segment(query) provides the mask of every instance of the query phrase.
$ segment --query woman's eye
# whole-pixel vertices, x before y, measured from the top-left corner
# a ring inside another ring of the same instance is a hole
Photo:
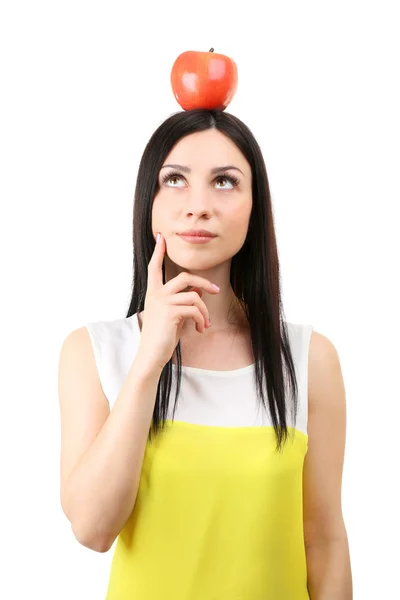
[[[225,177],[221,177],[217,179],[217,184],[219,180],[220,182],[221,180],[226,182],[227,183],[233,187],[231,188],[235,187],[231,184],[233,183],[227,178]]]
[[[171,175],[173,176],[169,176],[166,181],[167,183],[173,180],[181,179],[180,177],[176,175]],[[170,187],[178,187],[174,185],[172,186]]]

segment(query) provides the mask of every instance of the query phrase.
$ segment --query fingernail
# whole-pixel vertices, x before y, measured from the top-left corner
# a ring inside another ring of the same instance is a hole
[[[208,323],[208,327],[211,327],[211,322],[209,318]]]
[[[213,284],[212,285],[213,287],[219,291],[220,289],[217,285]]]
[[[157,233],[156,242],[157,244],[159,241],[161,236],[160,233]]]

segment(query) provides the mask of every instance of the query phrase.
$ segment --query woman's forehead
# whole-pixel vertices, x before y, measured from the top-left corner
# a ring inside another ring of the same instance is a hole
[[[222,166],[233,165],[242,171],[245,176],[250,171],[250,167],[242,153],[236,145],[229,137],[214,129],[194,133],[184,137],[173,148],[166,158],[163,164],[178,164],[187,168],[186,172],[197,170],[209,172]]]

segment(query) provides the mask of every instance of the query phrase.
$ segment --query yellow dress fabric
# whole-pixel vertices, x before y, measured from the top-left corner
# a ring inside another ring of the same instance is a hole
[[[282,454],[275,452],[275,433],[272,426],[228,427],[201,425],[169,420],[165,430],[147,444],[136,503],[131,515],[116,541],[106,600],[309,600],[303,529],[302,472],[309,438],[302,431],[289,427],[289,436]]]

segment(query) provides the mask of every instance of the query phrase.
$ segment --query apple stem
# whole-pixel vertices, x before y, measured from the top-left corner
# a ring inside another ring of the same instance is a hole
[[[214,52],[214,48],[212,48],[208,51],[210,52]]]

